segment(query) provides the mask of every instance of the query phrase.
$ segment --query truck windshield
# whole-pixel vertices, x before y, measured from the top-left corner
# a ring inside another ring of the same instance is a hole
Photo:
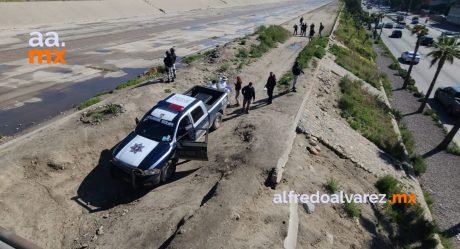
[[[139,123],[135,130],[136,134],[140,135],[158,142],[171,142],[173,138],[174,134],[174,126],[173,122],[170,122],[166,120],[161,120],[155,117],[148,115]]]

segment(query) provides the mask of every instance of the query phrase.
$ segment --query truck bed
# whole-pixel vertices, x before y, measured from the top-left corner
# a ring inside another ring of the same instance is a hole
[[[201,86],[195,86],[184,93],[183,94],[201,100],[209,110],[218,100],[226,94],[225,92],[215,89],[207,87]]]

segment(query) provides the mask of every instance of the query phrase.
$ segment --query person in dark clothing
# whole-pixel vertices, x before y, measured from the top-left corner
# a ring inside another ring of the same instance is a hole
[[[244,98],[243,101],[243,110],[247,115],[249,112],[250,105],[252,99],[252,102],[255,101],[255,90],[253,86],[252,82],[248,82],[250,83],[246,86],[242,88],[242,94]]]
[[[173,47],[172,49],[171,47],[170,52],[172,58],[173,64],[172,68],[174,80],[176,77],[176,61],[177,57],[175,53],[175,49]]]
[[[270,72],[270,75],[265,86],[267,90],[268,97],[267,104],[271,104],[272,102],[273,96],[273,92],[276,85],[276,75],[272,72]]]
[[[304,72],[300,67],[299,63],[296,61],[293,66],[292,68],[292,72],[294,77],[293,80],[292,91],[295,92],[296,92],[296,85],[298,78],[302,72],[303,75],[304,73]]]
[[[167,83],[172,82],[174,82],[173,71],[173,66],[174,64],[173,59],[171,55],[170,51],[166,51],[166,53],[163,61],[164,63],[165,69],[167,76]]]
[[[242,81],[240,76],[237,76],[237,78],[235,84],[235,94],[236,106],[240,106],[239,98],[240,92],[242,85]]]
[[[298,31],[298,25],[296,24],[292,27],[294,28],[294,32],[293,35],[296,36]]]
[[[303,19],[304,21],[303,15],[300,19],[300,25],[304,24],[303,23]]]
[[[311,29],[310,32],[309,36],[309,40],[311,41],[315,33],[314,29]]]
[[[310,29],[313,30],[315,29],[315,26],[313,22],[310,26]],[[311,31],[310,30],[310,32],[311,32]]]
[[[324,28],[323,24],[322,23],[321,21],[320,23],[319,32],[319,36],[322,36],[322,32]]]
[[[302,26],[302,34],[303,32],[302,36],[306,37],[307,28],[307,26],[308,28],[307,23],[303,23]]]

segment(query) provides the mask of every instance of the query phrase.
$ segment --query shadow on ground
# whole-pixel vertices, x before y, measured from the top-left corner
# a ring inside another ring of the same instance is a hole
[[[114,148],[109,150],[107,149],[102,151],[97,165],[85,178],[80,185],[77,191],[77,196],[71,198],[78,204],[89,211],[90,213],[102,211],[109,209],[121,204],[126,204],[141,198],[151,191],[154,188],[141,187],[134,189],[129,183],[113,178],[110,173],[110,161],[112,158],[112,152]],[[176,172],[170,181],[164,184],[169,184],[188,176],[198,170],[199,168],[189,170]],[[185,161],[178,164],[179,165],[189,162]]]

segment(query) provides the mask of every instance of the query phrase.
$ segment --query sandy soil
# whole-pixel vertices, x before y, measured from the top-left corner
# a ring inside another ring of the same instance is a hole
[[[228,0],[224,1],[220,0],[202,0],[198,1],[178,0],[163,1],[159,0],[112,0],[90,1],[45,1],[29,2],[25,3],[21,2],[4,2],[0,3],[0,29],[12,29],[20,27],[36,26],[41,25],[44,27],[51,24],[56,24],[97,21],[130,17],[137,16],[163,16],[191,10],[202,9],[216,9],[229,7],[253,5],[280,2],[273,0]],[[36,9],[40,9],[39,13]]]
[[[134,118],[140,116],[156,102],[167,95],[166,90],[181,92],[196,82],[204,82],[215,75],[219,65],[201,62],[179,72],[176,84],[149,84],[129,90],[117,92],[109,96],[102,104],[112,102],[121,104],[127,111],[121,115],[92,126],[84,125],[79,121],[80,113],[72,114],[40,129],[0,145],[0,159],[3,163],[0,178],[0,211],[2,215],[0,225],[9,229],[45,248],[80,248],[87,245],[91,248],[213,248],[220,246],[231,248],[268,247],[279,248],[284,238],[284,217],[273,213],[286,208],[278,206],[264,216],[267,224],[271,224],[266,231],[251,223],[244,229],[236,220],[256,220],[264,211],[249,204],[257,197],[259,189],[265,188],[264,182],[286,142],[282,138],[292,131],[288,130],[308,85],[309,74],[302,79],[297,94],[278,95],[273,105],[266,107],[263,101],[255,103],[251,114],[240,116],[238,110],[230,110],[221,129],[210,135],[210,162],[186,162],[178,167],[178,174],[172,182],[148,191],[133,191],[129,185],[110,179],[107,167],[110,151],[134,126]],[[305,39],[294,37],[287,42],[246,67],[240,72],[245,82],[252,80],[256,85],[258,101],[265,98],[262,88],[270,71],[280,75],[290,68],[300,48],[288,48],[291,43],[306,44]],[[336,3],[304,16],[309,23],[322,21],[327,30],[331,28],[337,9]],[[221,55],[220,62],[233,62],[238,45],[232,43],[220,49]],[[259,238],[253,236],[253,231],[258,231]],[[237,74],[236,70],[232,69],[229,75]]]

